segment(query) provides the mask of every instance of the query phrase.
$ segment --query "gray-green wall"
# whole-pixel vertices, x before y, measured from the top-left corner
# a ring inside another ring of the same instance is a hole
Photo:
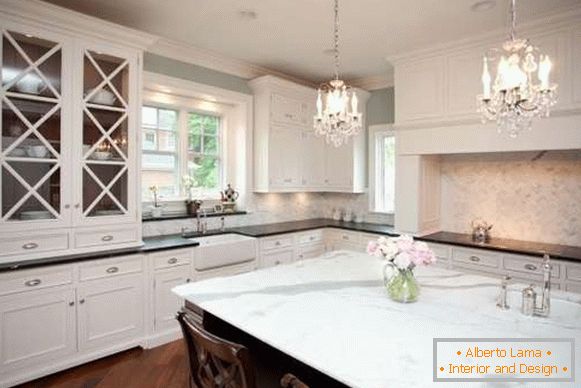
[[[150,53],[145,53],[144,58],[144,70],[209,85],[247,94],[252,94],[246,79],[196,65],[180,61]],[[389,88],[374,90],[370,92],[370,97],[367,103],[366,112],[367,116],[366,120],[368,125],[372,125],[390,123],[394,123],[394,88]]]
[[[379,124],[394,123],[394,87],[389,87],[389,88],[374,90],[370,92],[370,97],[368,100],[366,110],[367,116],[366,121],[368,126]]]
[[[217,87],[247,94],[252,94],[246,79],[224,73],[203,67],[180,61],[150,53],[145,53],[144,58],[144,70],[156,73],[183,79]]]

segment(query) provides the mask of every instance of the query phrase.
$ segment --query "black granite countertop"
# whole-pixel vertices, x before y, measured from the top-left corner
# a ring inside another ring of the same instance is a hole
[[[558,245],[497,238],[492,238],[489,243],[481,244],[472,241],[471,235],[447,232],[440,232],[415,238],[422,241],[439,243],[519,254],[542,256],[545,252],[553,258],[581,262],[581,247]],[[194,233],[185,238],[178,234],[144,238],[144,243],[141,247],[98,252],[37,259],[8,263],[0,263],[0,272],[5,271],[97,259],[133,254],[145,253],[187,247],[192,247],[200,245],[194,239],[203,235]],[[207,232],[204,236],[227,233],[234,233],[257,238],[304,231],[322,228],[332,228],[392,236],[399,236],[392,226],[369,223],[342,222],[329,219],[309,219],[307,220],[229,228],[224,231],[215,230]]]
[[[581,247],[542,243],[500,238],[491,238],[489,242],[483,243],[473,242],[471,234],[464,234],[448,232],[439,232],[416,238],[428,242],[440,243],[465,247],[491,250],[509,253],[541,256],[545,253],[554,258],[571,261],[581,261]]]

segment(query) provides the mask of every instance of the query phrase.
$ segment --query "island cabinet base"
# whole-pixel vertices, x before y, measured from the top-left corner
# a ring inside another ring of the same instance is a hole
[[[347,385],[343,384],[321,372],[301,362],[279,350],[269,345],[215,316],[205,311],[193,303],[186,301],[184,310],[190,315],[201,321],[205,329],[213,334],[230,341],[246,346],[249,350],[254,365],[256,369],[258,381],[260,382],[262,377],[266,380],[275,380],[279,381],[282,376],[287,373],[291,373],[296,376],[307,385],[311,387],[340,388],[349,388]]]

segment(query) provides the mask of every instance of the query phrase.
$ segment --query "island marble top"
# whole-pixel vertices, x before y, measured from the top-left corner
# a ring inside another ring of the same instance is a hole
[[[558,291],[553,291],[553,305],[564,304],[566,309],[553,308],[549,318],[527,317],[520,314],[520,291],[524,285],[512,285],[510,295],[512,308],[506,311],[500,310],[495,305],[499,289],[498,282],[485,277],[448,270],[434,266],[416,270],[422,289],[419,301],[412,304],[400,304],[389,299],[383,286],[382,273],[384,262],[377,258],[356,252],[337,251],[312,259],[229,277],[211,279],[176,287],[172,292],[269,345],[349,386],[369,388],[447,386],[485,387],[487,383],[433,383],[432,378],[432,356],[433,338],[545,338],[550,337],[573,338],[581,345],[581,296]],[[557,386],[574,387],[577,383],[522,383],[497,383],[493,386]],[[577,344],[575,358],[576,371],[581,372],[581,347]]]

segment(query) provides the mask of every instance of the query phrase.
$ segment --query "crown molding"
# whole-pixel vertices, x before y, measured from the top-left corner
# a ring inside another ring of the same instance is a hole
[[[370,91],[392,87],[394,86],[394,79],[393,70],[391,70],[385,74],[374,76],[364,77],[356,79],[349,80],[347,83],[352,86],[365,90]]]
[[[148,48],[148,52],[154,54],[211,69],[246,79],[252,79],[267,75],[274,76],[309,87],[314,87],[316,83],[299,78],[271,69],[240,60],[225,56],[210,50],[204,49],[168,39],[164,38],[160,38],[154,45]]]
[[[74,36],[80,35],[113,43],[123,42],[124,46],[130,46],[144,50],[158,40],[157,36],[123,26],[61,7],[38,0],[1,0],[0,5],[0,14],[17,22],[23,22],[37,26],[50,27],[67,32]]]
[[[436,56],[453,51],[468,49],[476,47],[493,45],[499,42],[506,40],[507,32],[507,28],[499,28],[492,31],[458,40],[450,41],[411,51],[389,55],[385,58],[388,63],[395,65],[424,57]],[[519,35],[540,35],[569,29],[581,24],[581,8],[575,7],[570,9],[557,11],[553,13],[547,14],[537,19],[525,23],[521,23],[518,27]]]

